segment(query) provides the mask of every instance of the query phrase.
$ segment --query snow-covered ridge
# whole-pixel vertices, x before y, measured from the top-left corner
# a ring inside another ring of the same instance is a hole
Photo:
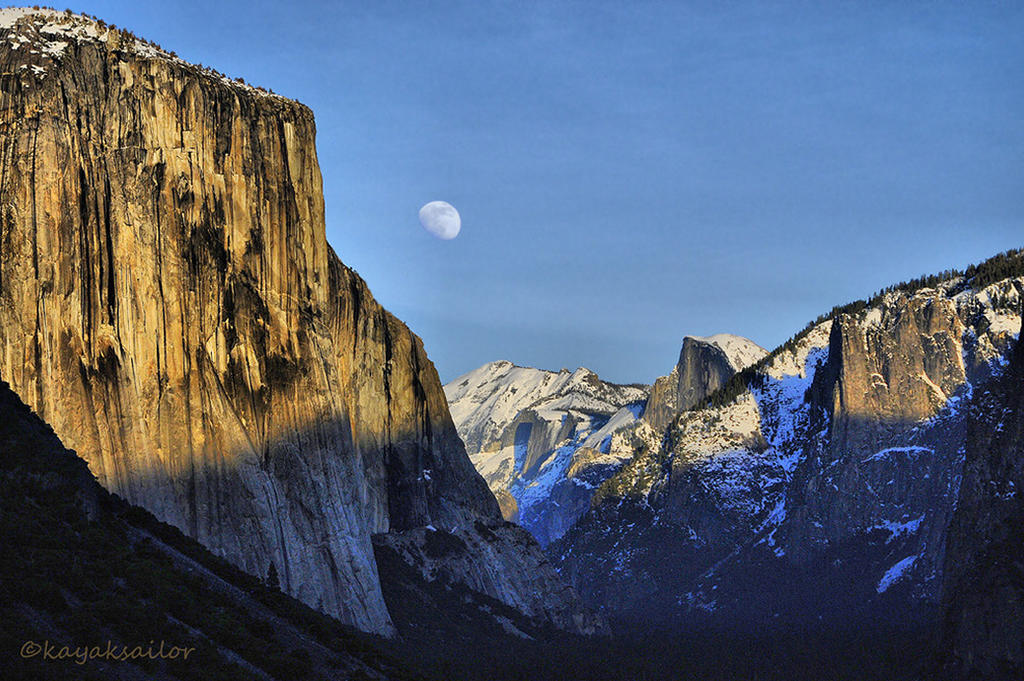
[[[506,499],[506,518],[515,519],[544,543],[558,536],[587,508],[592,490],[624,462],[608,452],[613,433],[636,422],[648,393],[645,386],[612,384],[601,381],[595,373],[587,369],[553,371],[517,366],[507,361],[492,362],[455,379],[444,387],[452,417],[472,462],[495,493]]]
[[[685,415],[678,427],[691,422],[716,424],[713,428],[705,426],[686,435],[676,434],[677,452],[700,451],[702,459],[733,451],[737,442],[755,435],[762,436],[769,448],[760,455],[768,460],[774,452],[789,470],[796,462],[789,459],[791,444],[801,439],[800,430],[807,420],[805,394],[813,379],[815,368],[827,359],[833,320],[826,319],[805,332],[791,348],[778,350],[759,371],[765,378],[760,387],[743,392],[732,404]],[[1009,278],[977,291],[970,290],[956,294],[951,297],[964,324],[964,347],[970,346],[976,360],[996,361],[1006,350],[1008,337],[1016,337],[1021,325],[1019,310],[1024,278]],[[859,321],[866,326],[879,326],[885,317],[902,308],[901,300],[917,298],[946,298],[959,280],[952,280],[934,288],[921,289],[911,294],[898,291],[885,294],[876,304],[859,313]],[[756,410],[738,423],[728,417],[735,407],[745,405],[747,393],[755,398]],[[918,446],[885,448],[872,456],[875,460],[898,452],[913,455],[928,449]],[[959,398],[949,397],[949,403],[953,406]],[[709,342],[718,337],[714,336],[704,340]]]
[[[525,409],[533,409],[543,418],[559,420],[562,413],[570,409],[582,412],[595,411],[613,413],[623,404],[645,400],[647,388],[640,386],[622,386],[601,381],[595,373],[583,367],[571,372],[565,369],[558,372],[519,366],[507,361],[497,361],[482,366],[453,380],[443,387],[452,417],[470,452],[479,449],[498,438],[500,434]]]
[[[777,503],[781,484],[788,481],[798,459],[790,444],[806,423],[804,395],[812,380],[817,362],[826,356],[832,321],[826,320],[811,330],[791,349],[782,350],[769,360],[762,370],[766,378],[761,388],[741,393],[735,400],[725,405],[683,412],[670,427],[672,450],[664,453],[680,468],[700,468],[707,488],[720,500],[723,506],[753,516]],[[649,479],[645,471],[652,468],[649,462],[639,459],[634,466],[625,466],[613,482],[636,498],[647,498],[663,481]],[[660,452],[665,443],[660,435],[641,438],[649,442],[650,455]],[[750,364],[762,360],[765,352],[746,339],[734,336],[760,351]]]
[[[809,369],[808,358],[811,354],[828,348],[832,324],[832,320],[825,320],[814,327],[799,340],[792,349],[779,351],[764,368],[764,373],[773,379],[781,381],[786,377],[792,377],[807,378]]]
[[[738,371],[743,369],[755,363],[768,354],[768,351],[749,339],[741,336],[725,333],[719,333],[708,337],[694,336],[687,336],[696,341],[717,347],[724,353],[732,366]]]
[[[0,10],[0,31],[5,34],[0,39],[0,45],[40,57],[39,64],[23,64],[21,68],[43,80],[49,72],[49,66],[63,58],[67,48],[72,41],[79,43],[104,44],[111,50],[118,50],[145,59],[158,59],[188,68],[248,94],[274,98],[284,101],[293,101],[262,88],[249,85],[239,79],[231,79],[213,69],[190,63],[154,43],[137,37],[131,32],[85,15],[49,8],[9,7]]]

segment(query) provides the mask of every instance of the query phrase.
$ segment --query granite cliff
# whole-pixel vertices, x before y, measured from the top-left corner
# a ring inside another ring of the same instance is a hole
[[[285,591],[364,630],[383,633],[393,631],[374,560],[373,535],[406,533],[432,524],[456,535],[503,523],[495,499],[470,463],[449,414],[441,385],[420,339],[376,302],[365,284],[327,245],[313,115],[305,106],[186,62],[120,29],[68,12],[11,9],[0,14],[0,371],[22,399],[85,459],[102,486],[174,525],[251,574],[265,575],[273,563]],[[562,584],[534,579],[527,594],[507,585],[493,594],[539,613],[576,606]],[[511,551],[459,558],[475,574],[516,573],[522,552]],[[501,580],[476,579],[482,589]]]
[[[643,413],[643,419],[656,430],[663,430],[682,412],[695,406],[724,385],[734,374],[761,359],[768,352],[748,339],[728,334],[718,334],[707,338],[690,336],[684,337],[677,364],[669,375],[657,379],[652,387],[650,397]]]
[[[1005,371],[984,386],[983,394],[971,409],[968,420],[966,458],[958,502],[949,531],[944,567],[946,575],[942,596],[943,621],[941,645],[944,679],[1012,680],[1024,676],[1024,567],[1021,550],[1024,545],[1024,501],[1019,490],[1024,489],[1024,345],[1019,338]]]

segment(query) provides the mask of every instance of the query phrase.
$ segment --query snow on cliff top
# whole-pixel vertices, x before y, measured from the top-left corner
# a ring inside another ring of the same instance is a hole
[[[58,62],[62,57],[70,39],[80,43],[106,43],[112,47],[146,59],[159,59],[192,69],[214,78],[236,90],[242,90],[251,94],[291,101],[284,97],[230,78],[210,68],[198,66],[182,59],[172,52],[167,52],[156,44],[137,37],[129,31],[88,16],[67,11],[59,11],[51,8],[10,7],[0,9],[0,30],[7,31],[7,47],[12,50],[26,49],[29,54],[37,54]],[[30,68],[38,77],[45,78],[48,68],[44,65],[35,65]]]
[[[724,352],[731,363],[737,371],[754,364],[769,352],[746,337],[724,333],[720,333],[708,337],[690,336],[693,340],[716,346]]]
[[[21,18],[30,15],[51,16],[64,15],[65,13],[50,9],[33,9],[30,7],[7,7],[0,10],[0,28],[10,28]],[[72,15],[76,17],[80,17],[80,15]]]

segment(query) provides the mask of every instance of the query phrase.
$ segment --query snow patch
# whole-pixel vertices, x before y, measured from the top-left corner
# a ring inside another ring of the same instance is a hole
[[[606,424],[583,441],[582,446],[600,450],[607,453],[606,445],[610,443],[611,435],[637,421],[643,410],[643,403],[635,403],[623,407],[614,413]]]
[[[903,578],[910,569],[912,568],[918,557],[917,555],[912,555],[898,562],[886,571],[879,582],[876,591],[880,594],[886,591],[896,582]]]
[[[911,458],[916,458],[923,454],[935,454],[932,448],[920,446],[903,446],[901,447],[892,447],[884,449],[864,459],[862,463],[867,463],[871,461],[886,459],[898,454],[904,454]]]
[[[253,95],[286,99],[268,91],[248,85],[240,80],[234,80],[207,68],[203,68],[185,61],[153,44],[135,37],[129,32],[100,22],[84,15],[44,8],[13,7],[0,10],[0,30],[7,30],[12,47],[16,49],[27,42],[33,44],[38,50],[31,50],[30,54],[39,54],[53,61],[59,61],[72,41],[79,43],[105,43],[115,49],[147,59],[156,59],[180,65],[214,78],[236,90],[243,90]],[[48,73],[47,65],[34,64],[29,70],[43,79]]]
[[[885,520],[871,527],[870,529],[882,529],[887,531],[891,534],[886,540],[887,544],[904,534],[916,533],[924,519],[923,515],[915,519],[901,522]]]

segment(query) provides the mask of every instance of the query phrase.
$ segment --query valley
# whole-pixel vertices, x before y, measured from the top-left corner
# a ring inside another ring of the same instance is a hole
[[[864,300],[838,304],[770,350],[739,334],[685,335],[654,381],[611,383],[586,367],[548,371],[500,356],[443,384],[432,358],[445,337],[423,339],[382,305],[350,264],[359,253],[330,245],[320,152],[342,137],[301,103],[198,64],[91,15],[38,7],[0,9],[0,674],[4,679],[381,679],[439,681],[698,679],[1002,680],[1024,674],[1024,572],[1021,568],[1024,470],[1024,250],[1006,250],[976,264],[892,284]],[[195,653],[187,659],[45,659],[34,644],[146,646],[160,641]],[[475,238],[452,205],[442,221],[423,224],[439,240]]]

